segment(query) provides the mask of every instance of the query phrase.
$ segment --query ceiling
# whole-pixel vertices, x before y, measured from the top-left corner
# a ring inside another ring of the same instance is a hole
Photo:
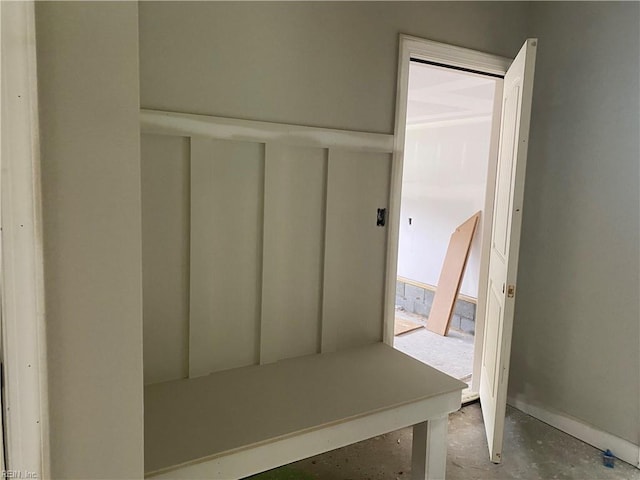
[[[489,119],[492,113],[496,79],[487,76],[419,63],[411,62],[410,66],[407,113],[407,125],[425,124],[445,121],[469,119]]]

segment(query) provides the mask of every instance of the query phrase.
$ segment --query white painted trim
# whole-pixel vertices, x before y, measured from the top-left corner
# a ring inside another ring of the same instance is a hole
[[[509,397],[508,403],[515,408],[542,421],[576,438],[601,450],[610,449],[616,457],[640,469],[640,447],[628,441],[599,429],[580,420],[560,412],[533,405],[521,399],[513,397]]]
[[[399,240],[402,180],[408,96],[408,89],[410,58],[412,51],[417,50],[419,41],[415,40],[410,41],[401,34],[400,39],[398,65],[398,75],[396,85],[396,106],[394,134],[394,145],[392,159],[389,198],[388,233],[386,259],[386,273],[383,312],[383,341],[393,347],[394,341],[395,304]]]
[[[384,303],[383,342],[393,346],[394,338],[395,300],[399,241],[401,197],[405,139],[410,59],[415,58],[501,76],[505,74],[512,60],[502,57],[406,35],[400,35],[394,140],[394,145],[390,191],[389,224],[387,247],[385,292]],[[492,218],[495,183],[489,192],[491,185],[488,180],[486,197],[491,199],[491,204],[485,205],[484,216]],[[484,326],[484,315],[476,316],[476,338],[482,346]],[[497,163],[497,148],[492,148],[489,161],[490,166]],[[478,291],[478,305],[483,305],[484,292]],[[474,363],[477,357],[481,358],[482,352],[477,349],[474,353]],[[496,129],[495,125],[492,129],[492,140]],[[482,248],[483,256],[487,254],[486,249]],[[473,385],[476,385],[474,373]]]
[[[5,403],[6,403],[4,391],[0,390],[0,469],[4,472],[7,468],[5,458],[5,449],[4,440],[5,434],[4,430],[3,419],[6,414]],[[3,293],[0,284],[0,362],[4,363],[5,358],[3,341],[4,337],[4,328],[3,313],[1,308]],[[2,157],[2,133],[1,129],[2,123],[1,114],[4,104],[2,97],[2,89],[4,85],[2,62],[0,61],[0,161]],[[3,28],[2,27],[3,9],[0,3],[0,58],[1,60],[1,52],[4,43],[2,39]],[[2,243],[0,234],[0,277],[2,274],[2,258],[1,251]],[[2,205],[2,188],[0,187],[0,226],[2,217],[1,213]],[[0,167],[0,186],[1,184],[3,176]],[[0,369],[4,367],[0,364]]]
[[[437,63],[474,70],[484,73],[503,76],[514,59],[512,59],[464,48],[406,35],[400,35],[401,50],[403,47],[409,52],[410,58],[420,59]]]
[[[321,298],[320,331],[320,353],[336,352],[338,343],[338,326],[334,317],[326,314],[329,305],[327,297],[324,293],[328,291],[329,279],[326,273],[328,271],[329,259],[327,255],[327,245],[330,245],[329,237],[331,225],[328,218],[328,214],[331,200],[329,187],[332,170],[335,164],[335,153],[330,148],[327,153],[327,157],[324,191],[325,196],[324,215],[323,223],[324,225],[324,230],[322,258],[322,275],[321,286],[322,294]]]
[[[46,352],[46,336],[44,316],[44,296],[42,231],[36,49],[34,1],[0,2],[1,15],[2,85],[1,151],[2,293],[2,324],[5,371],[6,428],[8,457],[7,469],[35,472],[39,478],[50,478]]]
[[[3,421],[6,412],[5,405],[4,391],[0,389],[0,466],[0,470],[4,472],[7,468],[5,458],[5,451],[4,439],[5,435]],[[3,342],[4,334],[3,332],[4,328],[3,313],[1,309],[2,298],[4,295],[0,286],[0,362],[4,363],[4,349]],[[2,136],[1,127],[2,125],[1,114],[4,104],[2,97],[1,91],[4,85],[2,62],[0,60],[0,161],[2,157]],[[3,9],[0,3],[0,59],[3,42],[2,37],[3,28],[2,27]],[[1,215],[2,201],[1,196],[2,188],[0,187],[0,226],[2,215]],[[2,274],[2,255],[0,254],[0,277]],[[3,175],[0,167],[0,186],[1,184]],[[0,252],[2,244],[0,232]],[[0,369],[2,369],[3,365],[0,365]]]
[[[393,136],[386,134],[331,129],[285,124],[227,118],[212,116],[150,110],[142,109],[140,115],[141,129],[143,133],[183,136],[200,136],[221,139],[267,143],[274,142],[290,145],[325,148],[342,148],[352,150],[389,153],[393,152]]]

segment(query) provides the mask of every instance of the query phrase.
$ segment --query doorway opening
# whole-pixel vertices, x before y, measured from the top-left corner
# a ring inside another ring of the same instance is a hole
[[[494,119],[501,114],[495,105],[503,87],[500,76],[463,70],[412,58],[409,65],[403,165],[400,204],[394,331],[394,347],[413,357],[465,382],[471,387],[474,369],[474,356],[483,354],[474,348],[476,320],[479,315],[479,293],[483,286],[483,243],[487,228],[486,215],[492,212],[493,182],[488,182],[492,171]],[[431,331],[437,319],[431,315],[435,297],[441,295],[452,277],[459,278],[459,291],[448,320],[449,327],[445,335]],[[448,254],[449,248],[455,249],[452,233],[479,211],[479,219],[468,246]],[[454,267],[451,272],[451,254],[464,266],[461,272]]]

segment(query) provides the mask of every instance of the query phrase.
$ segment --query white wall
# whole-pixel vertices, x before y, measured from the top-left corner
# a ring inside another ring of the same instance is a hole
[[[51,477],[56,479],[143,478],[142,300],[141,289],[141,223],[140,190],[137,4],[132,2],[103,3],[93,2],[37,2],[36,7],[37,54],[40,108],[46,311],[49,385],[51,465]]]
[[[451,235],[459,225],[484,207],[491,128],[491,121],[489,119],[472,123],[428,124],[424,126],[409,126],[406,133],[398,263],[398,275],[419,282],[437,286],[439,278]],[[477,298],[482,229],[481,221],[476,230],[460,293]]]
[[[638,141],[640,101],[640,5],[636,2],[532,2],[530,35],[539,37],[521,247],[510,379],[510,396],[577,419],[638,445],[640,440],[640,346],[639,264],[640,146]]]

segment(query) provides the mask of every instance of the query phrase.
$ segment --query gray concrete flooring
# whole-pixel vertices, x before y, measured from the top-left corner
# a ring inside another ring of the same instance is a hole
[[[507,408],[503,457],[503,462],[497,465],[490,462],[480,406],[475,402],[450,415],[447,461],[447,480],[501,480],[512,479],[535,480],[569,479],[582,480],[640,480],[640,471],[617,459],[615,469],[604,468],[600,451],[511,407]],[[412,429],[407,428],[313,457],[252,477],[251,480],[410,480],[411,471]],[[454,377],[470,381],[473,365],[473,335],[451,329],[446,338],[422,328],[395,337],[394,346],[401,351]],[[397,309],[395,316],[424,325],[424,317]]]
[[[603,466],[600,451],[511,407],[507,408],[503,461],[500,465],[492,464],[489,460],[480,407],[477,403],[464,407],[450,416],[447,462],[447,480],[490,480],[515,479],[538,480],[564,479],[587,480],[640,480],[640,471],[617,459],[614,470]],[[412,430],[407,428],[320,455],[253,477],[255,480],[410,480]]]
[[[464,381],[470,380],[473,369],[473,349],[474,335],[451,329],[447,336],[442,336],[423,328],[394,336],[394,347],[408,355],[450,375]],[[401,318],[419,324],[425,325],[425,317],[400,310],[396,310],[396,318]]]

